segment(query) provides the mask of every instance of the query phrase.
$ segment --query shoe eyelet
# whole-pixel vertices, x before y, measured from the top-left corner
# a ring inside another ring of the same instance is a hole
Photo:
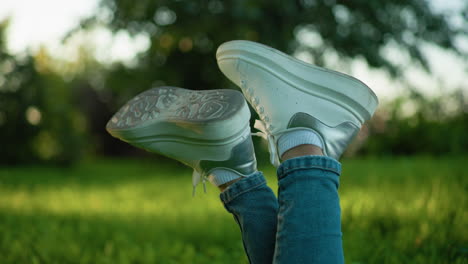
[[[264,107],[263,106],[259,106],[256,108],[259,113],[259,114],[263,114],[264,112]]]
[[[241,80],[241,88],[246,88],[246,81],[245,80]]]

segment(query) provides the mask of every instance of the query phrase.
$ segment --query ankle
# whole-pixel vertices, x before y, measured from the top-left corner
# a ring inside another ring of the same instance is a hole
[[[323,143],[318,133],[310,129],[302,128],[304,129],[298,129],[287,131],[278,139],[278,152],[280,157],[282,161],[289,159],[302,156],[311,155],[323,155],[322,149],[323,147]]]
[[[229,182],[227,182],[223,184],[218,186],[219,190],[222,192],[226,189],[232,184],[242,179],[243,178],[239,178],[235,179]]]
[[[208,175],[208,179],[213,185],[217,187],[222,191],[223,191],[227,188],[232,184],[242,179],[249,177],[253,175],[257,172],[256,170],[249,174],[242,174],[239,172],[231,169],[223,168],[216,168]]]
[[[285,161],[286,160],[298,157],[310,155],[314,155],[323,156],[323,152],[321,148],[315,145],[307,144],[303,144],[292,148],[288,150],[281,156],[281,160]]]

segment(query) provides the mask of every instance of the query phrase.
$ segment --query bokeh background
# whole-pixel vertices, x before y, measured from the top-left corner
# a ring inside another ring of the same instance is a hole
[[[107,121],[119,107],[138,93],[153,87],[167,85],[195,89],[238,89],[216,68],[215,49],[223,42],[236,39],[252,40],[271,46],[308,62],[355,76],[370,86],[380,98],[380,105],[373,119],[366,123],[342,160],[344,168],[340,190],[342,202],[345,255],[348,263],[468,263],[468,174],[464,166],[468,160],[468,2],[461,0],[394,0],[362,1],[314,0],[275,1],[253,0],[228,1],[212,0],[99,0],[63,1],[1,0],[0,5],[0,263],[247,263],[237,227],[231,216],[224,212],[215,188],[191,198],[190,169],[163,157],[141,151],[109,136],[104,129]],[[276,188],[275,170],[268,164],[265,143],[255,138],[259,167],[265,171],[272,188]]]

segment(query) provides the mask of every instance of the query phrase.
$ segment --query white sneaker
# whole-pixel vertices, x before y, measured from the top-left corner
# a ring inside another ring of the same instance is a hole
[[[338,159],[359,130],[365,121],[370,119],[378,104],[378,99],[372,90],[359,80],[347,75],[308,64],[267,46],[248,41],[231,41],[221,45],[217,51],[217,61],[222,72],[232,81],[241,88],[246,98],[259,115],[261,122],[256,124],[268,140],[272,163],[279,166],[279,158],[277,152],[277,140],[284,133],[293,129],[306,128],[315,131],[321,138],[324,147],[323,151],[326,156]]]
[[[201,178],[205,184],[206,178],[214,168],[221,168],[235,171],[243,175],[252,174],[256,169],[256,162],[249,127],[250,112],[242,94],[238,91],[230,90],[193,91],[174,87],[161,87],[148,90],[138,95],[125,104],[109,121],[106,128],[111,135],[124,141],[148,151],[158,153],[180,161],[194,169],[193,180],[194,191]]]

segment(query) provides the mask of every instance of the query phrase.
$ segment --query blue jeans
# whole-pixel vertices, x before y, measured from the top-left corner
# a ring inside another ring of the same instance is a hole
[[[340,163],[331,158],[320,156],[305,156],[287,160],[281,164],[277,171],[279,190],[277,199],[272,191],[267,185],[261,172],[241,180],[228,187],[220,196],[225,208],[233,215],[241,230],[244,247],[250,263],[254,264],[267,263],[285,264],[320,263],[332,264],[337,263],[344,263],[338,190],[341,167]]]

